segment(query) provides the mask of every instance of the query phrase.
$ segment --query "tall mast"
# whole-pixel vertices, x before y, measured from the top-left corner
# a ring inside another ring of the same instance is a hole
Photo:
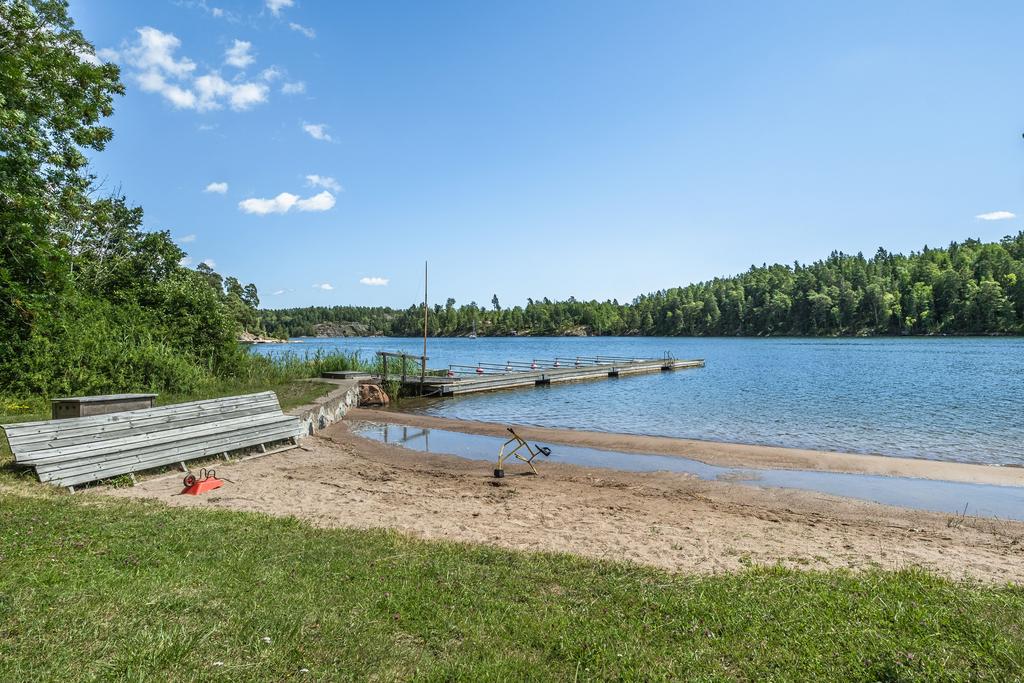
[[[428,262],[425,260],[424,275],[424,302],[423,309],[424,313],[423,328],[423,349],[421,371],[421,383],[425,378],[427,347],[428,319]]]

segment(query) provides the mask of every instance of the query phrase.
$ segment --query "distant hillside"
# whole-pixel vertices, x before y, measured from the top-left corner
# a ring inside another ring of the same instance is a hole
[[[456,307],[454,299],[432,308],[429,333],[434,336],[462,336],[476,328],[478,335],[579,335],[755,336],[778,335],[819,336],[960,334],[1024,334],[1024,231],[997,242],[985,243],[972,239],[901,256],[880,248],[872,258],[833,252],[827,259],[808,264],[753,266],[742,274],[643,295],[624,305],[614,301],[529,301],[525,307],[502,308],[496,295],[487,309],[472,303]],[[368,334],[415,336],[422,333],[422,306],[415,304],[404,310],[350,306],[260,310],[262,326],[273,336],[316,335],[319,324],[330,323],[360,324]]]

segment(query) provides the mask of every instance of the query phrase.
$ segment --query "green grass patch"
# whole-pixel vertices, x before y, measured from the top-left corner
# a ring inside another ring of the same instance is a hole
[[[633,680],[1013,680],[1024,675],[1024,589],[951,583],[922,572],[822,573],[758,568],[718,577],[674,576],[652,569],[560,555],[519,553],[491,548],[412,540],[396,533],[317,529],[296,520],[236,512],[167,508],[161,504],[45,494],[27,497],[0,493],[0,680],[104,679],[165,680],[411,679],[516,680],[628,679]]]

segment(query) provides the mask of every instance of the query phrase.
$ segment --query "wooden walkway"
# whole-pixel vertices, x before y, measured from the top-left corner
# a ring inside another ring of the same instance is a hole
[[[622,377],[632,375],[704,367],[704,359],[684,360],[669,358],[647,359],[612,359],[605,357],[583,359],[557,359],[553,361],[534,361],[529,364],[510,362],[504,365],[481,363],[476,366],[450,366],[448,376],[410,376],[403,379],[405,392],[426,396],[452,396],[480,392],[549,385],[566,382]]]

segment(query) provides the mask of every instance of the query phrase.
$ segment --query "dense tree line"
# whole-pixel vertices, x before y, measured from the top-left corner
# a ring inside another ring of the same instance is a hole
[[[991,244],[972,239],[901,256],[881,249],[871,258],[834,252],[827,259],[810,264],[753,266],[742,274],[643,295],[624,305],[618,302],[529,300],[525,307],[502,308],[496,295],[488,309],[473,303],[457,307],[453,299],[432,308],[428,333],[443,336],[465,335],[475,328],[479,335],[557,335],[568,334],[623,335],[726,335],[730,336],[801,335],[808,336],[930,334],[1024,334],[1024,231]],[[260,311],[261,319],[271,333],[294,336],[315,334],[317,323],[343,321],[364,323],[372,334],[414,336],[422,332],[422,307],[414,305],[404,310],[352,307],[319,307]]]
[[[246,358],[236,341],[240,329],[258,326],[256,289],[222,277],[203,266],[195,270],[180,265],[185,255],[165,231],[144,231],[142,208],[132,206],[119,192],[99,197],[84,153],[102,150],[113,134],[101,121],[113,113],[113,96],[124,93],[117,65],[100,63],[91,44],[74,27],[64,2],[49,0],[13,0],[0,2],[0,331],[0,394],[16,395],[68,393],[149,388],[188,392],[208,378],[237,370]]]

